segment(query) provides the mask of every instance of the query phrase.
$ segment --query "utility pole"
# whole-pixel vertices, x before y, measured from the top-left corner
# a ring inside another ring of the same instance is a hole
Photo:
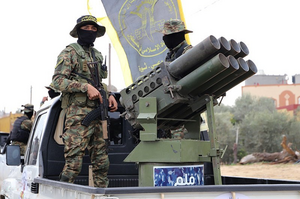
[[[112,85],[111,84],[111,43],[109,43],[109,53],[108,51],[109,55],[109,60],[108,69],[109,67],[108,71],[108,75],[109,75],[108,79],[109,83],[108,84],[108,88],[110,88],[110,90]]]
[[[238,143],[239,128],[239,126],[237,126],[236,133],[236,140],[233,146],[233,150],[234,160],[234,164],[238,163],[237,162],[237,157]]]
[[[30,104],[32,104],[32,86],[30,86]]]

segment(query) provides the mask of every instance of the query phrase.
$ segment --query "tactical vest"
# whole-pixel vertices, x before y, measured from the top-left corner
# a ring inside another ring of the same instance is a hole
[[[20,116],[22,117],[18,117],[14,123],[13,128],[10,135],[10,139],[13,141],[17,141],[22,142],[26,144],[28,140],[30,131],[22,129],[21,130],[21,125],[23,121],[27,119],[28,121],[28,117],[24,116]]]
[[[77,81],[81,83],[88,83],[92,85],[94,85],[94,84],[92,76],[94,69],[89,67],[88,64],[88,59],[86,56],[85,50],[82,47],[82,46],[77,43],[73,43],[66,47],[70,47],[74,49],[77,55],[78,59],[79,67],[75,68],[76,71],[72,71],[71,76],[71,80]],[[64,93],[63,91],[62,96],[62,108],[66,108],[72,104],[83,107],[87,106],[92,108],[97,106],[98,102],[98,100],[91,100],[87,97],[87,93],[80,92],[76,93]],[[103,79],[107,78],[107,70],[102,70],[102,65],[103,59],[102,55],[99,51],[94,48],[91,48],[94,50],[95,54],[95,59],[97,60],[93,60],[93,62],[97,61],[98,62],[99,82],[102,82],[102,78]]]
[[[178,58],[179,57],[183,54],[188,50],[192,48],[192,45],[188,45],[185,41],[179,48],[178,50],[172,53],[171,50],[167,55],[167,56],[165,60],[167,62],[171,62]]]

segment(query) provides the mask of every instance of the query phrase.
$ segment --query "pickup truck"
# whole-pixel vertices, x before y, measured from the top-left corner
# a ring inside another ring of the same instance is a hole
[[[239,178],[221,175],[220,160],[226,150],[220,148],[218,143],[214,118],[214,106],[220,103],[228,90],[257,73],[257,68],[252,61],[243,59],[248,53],[243,44],[244,51],[232,51],[227,48],[221,48],[221,42],[213,36],[210,36],[171,63],[161,63],[115,96],[119,104],[117,112],[110,113],[110,141],[109,152],[110,166],[108,177],[110,182],[108,188],[97,188],[93,187],[89,155],[84,155],[82,171],[76,179],[74,184],[59,182],[59,176],[64,165],[64,145],[61,138],[64,124],[64,112],[61,108],[61,102],[58,97],[44,104],[37,112],[24,157],[20,156],[19,146],[8,145],[0,156],[0,180],[1,184],[0,199],[48,199],[52,198],[81,199],[107,198],[111,199],[124,198],[168,198],[243,199],[278,198],[300,199],[300,181],[293,181],[246,178]],[[200,114],[206,111],[209,131],[201,132],[200,126],[202,120]],[[222,41],[222,46],[230,46],[228,42]]]
[[[37,112],[29,140],[27,150],[25,156],[21,158],[18,146],[7,146],[6,151],[0,155],[0,163],[1,199],[16,199],[23,198],[30,199],[39,198],[43,199],[58,198],[74,199],[97,198],[102,199],[107,198],[111,199],[124,198],[206,198],[213,199],[230,198],[234,199],[259,198],[281,198],[285,197],[291,199],[300,198],[300,181],[293,181],[247,178],[241,178],[226,176],[222,176],[222,185],[214,185],[209,183],[209,180],[202,186],[152,187],[138,187],[138,168],[136,163],[126,162],[122,162],[126,157],[135,147],[139,141],[138,132],[134,131],[129,123],[120,115],[124,112],[124,108],[120,104],[117,112],[110,113],[111,122],[110,129],[110,138],[111,144],[109,148],[110,169],[108,174],[110,182],[108,188],[97,188],[90,186],[89,166],[90,162],[88,154],[84,158],[82,170],[74,184],[57,181],[64,164],[63,147],[60,136],[62,132],[60,114],[62,110],[60,106],[61,103],[58,97],[44,104]],[[207,168],[204,173],[204,179],[209,176],[210,171]],[[119,100],[120,95],[116,92],[117,100]]]

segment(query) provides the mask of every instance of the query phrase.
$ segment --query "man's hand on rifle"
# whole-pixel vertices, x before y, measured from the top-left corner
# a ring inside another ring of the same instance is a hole
[[[108,99],[109,103],[109,111],[113,112],[117,110],[118,106],[118,104],[116,100],[113,95],[110,95]]]
[[[100,99],[100,102],[103,103],[103,101],[102,97],[100,93],[96,88],[89,84],[88,83],[88,87],[87,94],[90,100],[93,100]]]

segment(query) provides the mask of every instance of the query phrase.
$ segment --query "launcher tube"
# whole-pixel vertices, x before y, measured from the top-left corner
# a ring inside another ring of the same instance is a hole
[[[226,53],[224,53],[225,56],[232,55],[234,56],[241,52],[240,45],[234,40],[233,39],[229,40],[229,41],[231,48],[231,50]]]
[[[220,73],[208,81],[204,83],[204,84],[198,87],[190,93],[195,96],[197,95],[201,96],[203,94],[207,94],[207,92],[204,92],[220,81],[226,78],[231,74],[235,72],[239,69],[239,64],[237,60],[231,55],[230,54],[227,58],[230,66],[229,67],[229,68]]]
[[[175,60],[169,64],[168,69],[169,72],[174,78],[179,79],[185,76],[197,68],[216,55],[218,50],[220,49],[220,43],[215,37],[211,35],[188,51]]]
[[[247,64],[243,58],[238,58],[237,60],[239,64],[239,69],[234,72],[228,76],[224,79],[223,79],[216,84],[211,87],[205,91],[205,94],[209,94],[214,95],[215,92],[219,90],[226,85],[232,81],[248,71],[249,69],[248,65]]]
[[[229,63],[228,59],[222,54],[220,53],[214,57],[213,58],[190,73],[176,83],[177,86],[181,86],[181,90],[179,92],[180,94],[185,95],[189,93],[194,90],[195,87],[198,87],[202,85],[209,80],[229,67]]]
[[[226,38],[222,37],[221,37],[218,39],[220,43],[221,48],[220,46],[220,48],[219,53],[223,53],[224,54],[231,50],[231,46],[229,42]]]
[[[243,58],[249,54],[249,50],[247,46],[244,42],[239,42],[239,45],[241,50],[236,56],[235,54],[235,58],[242,57]]]
[[[257,73],[257,68],[253,61],[249,60],[246,62],[249,67],[249,71],[248,71],[242,75],[237,78],[236,79],[225,86],[223,87],[215,93],[215,97],[219,97],[226,92],[232,88],[245,80],[250,77]]]

